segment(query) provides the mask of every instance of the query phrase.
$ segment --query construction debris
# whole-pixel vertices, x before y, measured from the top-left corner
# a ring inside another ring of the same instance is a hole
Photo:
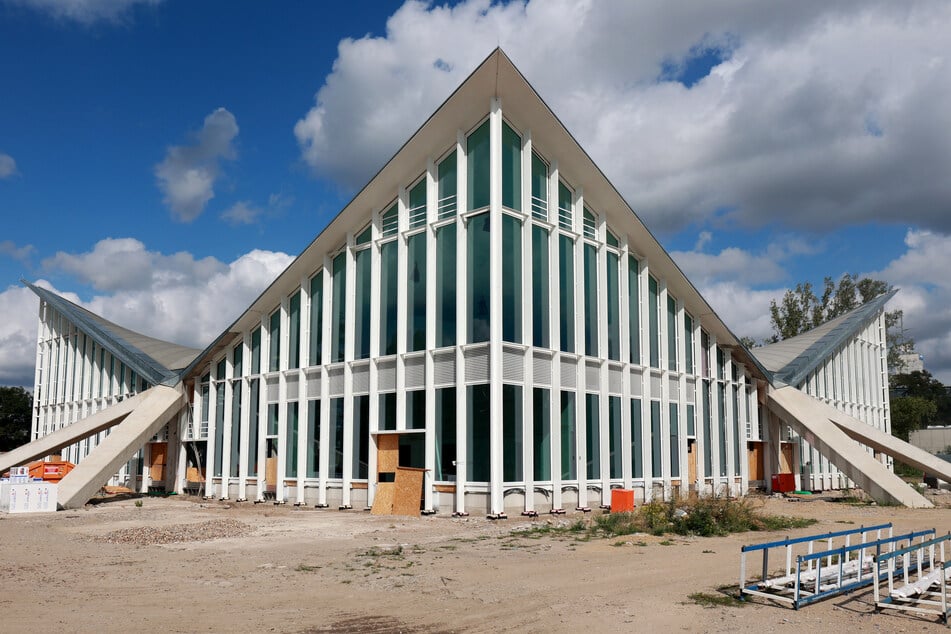
[[[252,532],[253,528],[247,524],[233,519],[223,519],[198,523],[157,526],[137,527],[112,531],[96,538],[96,541],[115,544],[153,545],[206,541],[224,538],[244,536]]]

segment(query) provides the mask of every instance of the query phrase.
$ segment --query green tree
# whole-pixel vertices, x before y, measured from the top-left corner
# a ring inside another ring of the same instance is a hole
[[[0,387],[0,451],[8,451],[29,441],[32,416],[32,394],[21,387]]]
[[[915,372],[897,374],[891,377],[890,384],[893,395],[893,401],[903,397],[912,397],[924,399],[934,403],[936,407],[936,420],[945,421],[951,420],[951,396],[948,395],[947,388],[927,371],[913,371]]]
[[[891,286],[884,281],[858,277],[847,272],[836,283],[831,276],[824,279],[821,297],[816,295],[810,282],[797,283],[795,289],[787,290],[779,302],[774,299],[770,303],[770,316],[774,334],[767,342],[777,342],[806,332],[828,321],[846,313],[890,290]],[[899,355],[914,349],[914,341],[901,330],[902,310],[885,312],[885,323],[888,336],[888,365],[894,371],[900,371],[903,366]]]
[[[933,401],[917,396],[904,396],[891,399],[891,413],[892,435],[908,442],[910,432],[923,428],[935,422],[937,417],[937,405]]]

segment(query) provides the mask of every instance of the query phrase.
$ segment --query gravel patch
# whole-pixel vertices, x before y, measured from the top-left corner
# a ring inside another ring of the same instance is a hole
[[[198,523],[180,524],[156,527],[150,526],[115,530],[95,538],[95,541],[116,544],[152,545],[215,540],[224,538],[245,536],[253,531],[252,526],[240,521],[229,519],[223,519]]]

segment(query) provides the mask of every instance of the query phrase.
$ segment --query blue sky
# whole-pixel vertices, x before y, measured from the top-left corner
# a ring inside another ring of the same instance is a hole
[[[0,0],[0,240],[0,384],[32,385],[36,298],[17,284],[20,277],[39,281],[113,320],[149,334],[196,346],[207,344],[318,233],[350,197],[498,43],[505,50],[737,334],[761,339],[769,335],[768,302],[792,285],[848,272],[873,275],[903,288],[891,307],[901,308],[930,370],[951,382],[951,284],[943,273],[951,268],[951,191],[946,184],[951,162],[951,64],[945,43],[951,12],[944,2],[790,3],[764,14],[759,2],[695,3],[490,2],[471,0],[448,6],[412,2],[272,3],[147,0]]]

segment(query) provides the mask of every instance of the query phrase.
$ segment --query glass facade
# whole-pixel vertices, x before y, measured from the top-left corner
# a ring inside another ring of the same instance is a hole
[[[354,336],[354,358],[361,359],[370,357],[371,292],[371,278],[372,264],[371,251],[368,247],[357,251],[354,256],[355,262],[355,286],[354,297],[355,305],[353,330]]]
[[[574,352],[575,315],[574,310],[574,242],[569,236],[559,235],[559,285],[560,309],[559,313],[560,335],[560,350],[564,352]]]
[[[467,180],[468,210],[475,210],[489,206],[490,188],[490,128],[489,121],[487,120],[467,137]]]
[[[343,251],[333,258],[333,277],[331,339],[331,362],[344,361],[346,332],[346,263],[347,253]]]
[[[426,233],[417,233],[407,238],[408,269],[407,290],[407,349],[411,351],[424,350],[426,346]]]
[[[551,479],[551,435],[550,390],[545,388],[534,388],[533,393],[533,458],[534,462],[533,477],[535,481],[547,481]]]
[[[385,356],[397,353],[397,315],[398,287],[397,274],[398,270],[397,255],[398,244],[395,240],[382,244],[380,250],[381,261],[380,280],[381,297],[380,336],[380,354]]]
[[[597,249],[592,245],[586,243],[583,248],[584,260],[584,332],[585,354],[589,356],[597,356],[599,343],[598,320],[599,305],[598,298]]]
[[[543,348],[550,348],[550,330],[549,311],[550,299],[549,286],[550,282],[549,271],[549,234],[545,228],[537,225],[532,225],[531,229],[532,241],[532,303],[533,345]]]
[[[456,312],[457,308],[456,285],[456,224],[439,227],[436,233],[436,258],[437,262],[436,277],[436,347],[456,345]]]
[[[489,213],[473,216],[469,221],[468,232],[467,268],[468,272],[468,291],[467,304],[469,312],[468,329],[468,343],[476,343],[490,340],[490,305],[491,301],[490,268],[487,264],[490,256],[490,231],[491,225]]]
[[[502,256],[502,337],[504,341],[521,343],[522,311],[522,271],[521,222],[515,217],[505,214],[502,218],[502,239],[503,243]]]

